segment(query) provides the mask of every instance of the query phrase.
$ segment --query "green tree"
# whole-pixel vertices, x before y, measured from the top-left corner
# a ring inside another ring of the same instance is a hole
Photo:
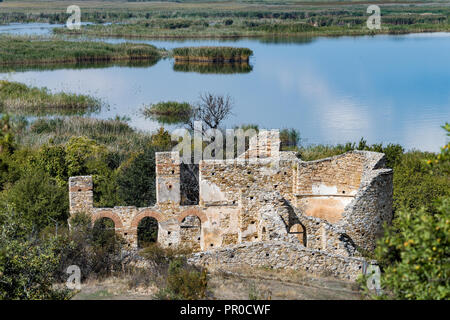
[[[36,239],[25,239],[23,231],[28,230],[27,225],[22,222],[21,217],[11,212],[3,212],[3,222],[0,226],[0,300],[25,299],[66,299],[70,298],[71,294],[68,290],[58,290],[53,288],[54,275],[59,265],[59,259],[56,248],[56,244],[55,240],[39,241]]]
[[[9,189],[4,192],[3,196],[3,207],[10,206],[22,217],[23,221],[30,224],[36,231],[40,231],[45,227],[58,221],[64,223],[68,217],[68,192],[66,188],[60,188],[50,176],[42,170],[31,170],[25,174]]]
[[[383,238],[379,241],[376,251],[376,258],[384,264],[384,272],[381,278],[381,285],[389,298],[408,299],[450,299],[450,241],[448,236],[450,232],[450,198],[445,198],[436,204],[435,214],[431,214],[423,209],[416,211],[402,210],[397,212],[396,223],[387,229]]]
[[[117,178],[119,197],[124,201],[126,205],[145,206],[151,206],[155,201],[155,160],[154,149],[151,147],[146,147],[143,151],[135,154],[120,168]]]

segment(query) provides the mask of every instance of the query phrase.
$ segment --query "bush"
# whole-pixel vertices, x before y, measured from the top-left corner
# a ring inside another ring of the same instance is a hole
[[[53,239],[45,241],[38,241],[38,239],[31,239],[28,233],[26,240],[24,231],[28,229],[27,225],[22,223],[20,216],[7,211],[4,215],[4,220],[0,227],[0,300],[25,299],[69,299],[71,295],[70,291],[64,289],[60,290],[52,288],[55,280],[55,273],[59,264],[59,258],[56,248],[56,243]]]
[[[435,203],[435,214],[431,214],[424,209],[415,211],[405,210],[398,211],[395,220],[394,226],[388,227],[383,238],[379,240],[376,250],[376,258],[384,264],[384,272],[381,279],[382,288],[387,292],[387,298],[410,299],[450,299],[450,242],[448,236],[450,232],[450,197]]]
[[[70,218],[71,231],[58,239],[58,246],[60,258],[58,272],[57,271],[58,279],[62,280],[66,278],[65,270],[70,265],[75,265],[79,266],[82,272],[82,280],[89,278],[100,278],[111,275],[114,271],[121,271],[123,259],[122,258],[122,249],[125,243],[122,237],[116,234],[112,228],[113,226],[107,218],[98,221],[92,226],[90,216],[83,213],[77,213]]]
[[[433,172],[427,164],[427,159],[433,156],[433,154],[415,151],[403,154],[394,169],[394,204],[395,211],[405,208],[407,210],[417,210],[423,207],[431,212],[435,209],[433,203],[438,197],[450,196],[450,191],[448,179],[448,175],[444,175],[440,170],[439,166],[435,166]]]
[[[167,281],[167,287],[159,291],[156,297],[161,300],[196,300],[204,298],[206,296],[207,282],[207,273],[205,269],[200,270],[187,264],[183,258],[176,258],[170,262]]]
[[[10,206],[21,216],[21,218],[33,227],[35,231],[39,231],[49,225],[53,225],[57,222],[65,224],[68,217],[69,202],[67,189],[59,187],[55,182],[47,173],[41,170],[32,170],[24,175],[9,189],[3,195],[3,207]]]

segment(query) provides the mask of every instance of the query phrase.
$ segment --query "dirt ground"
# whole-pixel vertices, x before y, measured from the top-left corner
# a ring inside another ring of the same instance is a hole
[[[216,271],[209,273],[208,290],[208,299],[222,300],[226,299],[247,300],[269,299],[274,300],[332,300],[336,299],[343,300],[363,299],[355,283],[323,277],[316,277],[296,271],[258,269],[246,270],[238,270]],[[74,296],[73,300],[151,300],[159,288],[153,286],[133,288],[129,284],[129,279],[112,277],[102,281],[89,281],[83,284],[80,292]]]

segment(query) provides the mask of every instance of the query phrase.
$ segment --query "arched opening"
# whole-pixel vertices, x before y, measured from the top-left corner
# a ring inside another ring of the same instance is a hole
[[[111,218],[107,217],[100,217],[94,221],[93,228],[93,239],[95,243],[104,247],[110,245],[114,245],[116,239],[115,230],[115,223]]]
[[[306,235],[305,228],[299,223],[292,225],[289,230],[289,234],[294,234],[302,245],[306,246]]]
[[[192,249],[194,251],[200,251],[201,231],[201,222],[198,216],[193,215],[189,215],[184,217],[180,224],[180,241],[182,246]]]
[[[143,248],[157,242],[158,238],[158,221],[152,217],[148,216],[141,219],[138,224],[137,229],[137,242],[138,248]]]

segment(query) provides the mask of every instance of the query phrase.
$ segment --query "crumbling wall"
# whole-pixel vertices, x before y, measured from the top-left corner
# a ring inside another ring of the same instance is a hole
[[[342,217],[345,207],[350,204],[359,188],[364,167],[365,156],[364,153],[354,151],[341,155],[316,161],[302,162],[298,162],[294,190],[296,198],[295,206],[301,209],[305,215],[314,216],[328,221],[332,223],[337,223]]]
[[[219,248],[193,254],[188,260],[191,263],[213,269],[217,269],[229,267],[246,267],[250,268],[267,267],[274,269],[289,269],[306,271],[321,276],[331,276],[342,279],[355,281],[362,272],[365,265],[370,263],[364,259],[360,258],[346,257],[304,247],[304,246],[283,241],[277,241],[273,240],[262,242],[251,242],[239,244],[223,248]]]
[[[137,247],[137,231],[139,223],[144,217],[152,217],[158,221],[158,243],[164,247],[188,247],[201,252],[191,258],[198,263],[233,265],[240,262],[253,267],[267,265],[274,268],[292,268],[315,272],[324,272],[337,277],[353,279],[360,273],[365,260],[356,258],[361,255],[361,249],[370,251],[374,249],[377,237],[381,235],[383,223],[392,220],[392,170],[385,168],[384,154],[364,151],[355,151],[322,160],[307,162],[297,159],[293,152],[279,152],[279,134],[277,130],[261,132],[258,139],[252,137],[248,151],[236,159],[226,160],[202,160],[199,165],[199,205],[180,205],[180,158],[177,152],[156,153],[156,184],[157,202],[153,207],[139,208],[134,207],[94,208],[92,176],[70,177],[69,182],[70,213],[85,212],[91,215],[93,221],[102,218],[113,219],[116,231],[126,239],[129,248]]]
[[[371,252],[375,249],[377,240],[383,233],[383,227],[384,223],[390,224],[393,217],[392,201],[393,191],[393,178],[391,169],[377,169],[366,174],[363,179],[360,189],[352,202],[346,209],[343,214],[343,218],[340,224],[347,234],[357,246],[365,251]]]

